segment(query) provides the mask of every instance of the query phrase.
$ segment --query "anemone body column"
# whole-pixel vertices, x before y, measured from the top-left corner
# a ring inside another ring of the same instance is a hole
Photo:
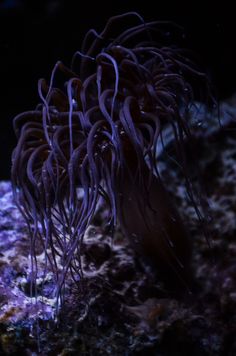
[[[121,228],[124,233],[130,240],[136,250],[142,255],[146,256],[157,268],[163,281],[170,291],[177,294],[191,291],[193,279],[191,265],[191,254],[192,248],[189,234],[183,222],[166,189],[160,179],[148,171],[148,167],[144,164],[142,168],[142,183],[137,175],[128,173],[119,180],[118,189],[120,198],[118,211]]]

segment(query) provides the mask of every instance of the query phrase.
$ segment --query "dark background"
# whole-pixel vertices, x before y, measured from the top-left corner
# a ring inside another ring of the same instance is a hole
[[[80,47],[83,36],[91,27],[101,31],[107,20],[111,16],[128,11],[137,11],[147,20],[170,20],[184,26],[186,36],[186,46],[196,53],[212,80],[218,99],[226,98],[236,91],[236,16],[232,5],[226,1],[190,1],[144,0],[140,3],[126,0],[100,1],[81,0],[75,1],[59,1],[9,0],[0,2],[0,146],[0,179],[9,179],[11,151],[16,143],[12,127],[12,120],[16,114],[34,108],[38,101],[37,90],[37,82],[39,78],[44,77],[48,79],[54,64],[59,59],[68,65],[73,54]]]

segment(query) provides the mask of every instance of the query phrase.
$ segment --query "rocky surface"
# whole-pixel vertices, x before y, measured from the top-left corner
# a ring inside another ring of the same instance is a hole
[[[82,284],[77,287],[68,279],[65,294],[65,304],[58,315],[56,315],[56,301],[53,296],[53,275],[49,268],[42,279],[44,268],[44,255],[38,246],[38,261],[39,277],[37,281],[37,295],[32,292],[29,278],[30,260],[29,238],[26,225],[12,200],[11,186],[9,182],[0,182],[0,354],[5,355],[125,355],[188,356],[233,356],[236,352],[236,241],[235,237],[236,189],[235,185],[236,171],[236,163],[235,97],[221,105],[221,126],[216,118],[194,109],[192,114],[193,148],[199,156],[204,186],[210,207],[210,217],[208,226],[210,248],[204,236],[198,221],[186,195],[183,180],[174,163],[164,157],[165,153],[159,156],[159,168],[170,193],[177,203],[182,216],[188,225],[193,243],[193,266],[197,288],[191,295],[176,299],[168,293],[156,271],[148,264],[138,257],[118,229],[111,239],[108,227],[103,224],[104,207],[100,208],[94,221],[86,233],[84,241],[82,258],[84,277]],[[167,141],[168,147],[171,147],[171,140]],[[186,151],[190,147],[186,141]]]

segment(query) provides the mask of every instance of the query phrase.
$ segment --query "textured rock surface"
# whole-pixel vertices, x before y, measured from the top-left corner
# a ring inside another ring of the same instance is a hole
[[[0,182],[0,354],[49,355],[137,355],[144,354],[162,356],[192,355],[221,356],[236,354],[235,334],[236,330],[236,240],[235,236],[236,190],[235,184],[236,172],[236,128],[235,99],[222,104],[221,118],[224,129],[220,129],[218,120],[209,118],[200,113],[194,114],[192,119],[194,142],[193,149],[197,150],[200,159],[204,185],[211,209],[211,219],[209,225],[211,248],[207,244],[193,210],[187,198],[182,178],[174,164],[166,159],[164,152],[159,158],[159,167],[165,182],[189,227],[194,246],[193,265],[198,287],[190,296],[178,300],[168,294],[155,271],[137,256],[119,231],[111,239],[108,229],[103,223],[104,208],[100,207],[93,225],[89,227],[84,240],[82,263],[84,268],[84,280],[79,290],[69,279],[66,288],[65,295],[66,303],[58,317],[60,323],[55,323],[55,312],[56,302],[53,296],[53,276],[49,269],[43,279],[39,277],[44,274],[44,255],[38,246],[38,257],[37,304],[35,295],[31,299],[29,275],[30,261],[29,239],[25,223],[12,201],[10,182]],[[186,142],[186,150],[190,149]]]

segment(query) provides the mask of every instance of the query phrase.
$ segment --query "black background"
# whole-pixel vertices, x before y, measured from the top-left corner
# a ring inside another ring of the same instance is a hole
[[[236,13],[231,3],[226,1],[190,1],[144,0],[140,2],[116,0],[110,1],[94,1],[89,0],[67,1],[57,1],[12,0],[8,1],[0,1],[0,179],[9,179],[11,151],[16,143],[12,127],[12,120],[16,114],[34,108],[38,101],[37,90],[37,80],[42,77],[48,79],[54,64],[59,59],[68,65],[74,52],[79,49],[84,35],[91,27],[101,31],[109,17],[128,11],[138,11],[146,21],[153,20],[170,20],[184,26],[187,38],[186,45],[197,54],[212,80],[219,99],[228,98],[236,89]]]

